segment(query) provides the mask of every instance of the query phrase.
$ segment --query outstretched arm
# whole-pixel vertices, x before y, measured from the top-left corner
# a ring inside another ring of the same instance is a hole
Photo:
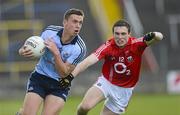
[[[73,76],[76,76],[81,72],[85,70],[90,66],[94,64],[98,61],[98,58],[93,54],[90,55],[80,63],[78,64],[72,73]]]
[[[162,33],[158,32],[150,32],[144,35],[144,40],[145,42],[148,46],[154,43],[163,39],[163,37]]]
[[[96,63],[99,59],[93,54],[90,55],[80,63],[76,66],[72,73],[70,73],[67,77],[60,79],[59,83],[60,81],[60,87],[65,88],[69,87],[70,85],[71,87],[71,82],[74,78],[76,76],[81,72],[85,70],[90,66]]]

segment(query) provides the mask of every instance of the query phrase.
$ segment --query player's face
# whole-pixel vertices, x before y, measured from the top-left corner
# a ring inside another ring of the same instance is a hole
[[[75,35],[79,34],[80,31],[83,23],[83,16],[73,14],[71,15],[70,16],[66,21],[66,18],[63,22],[64,26],[64,30],[69,34],[71,35],[69,36],[77,36]]]
[[[128,39],[130,36],[130,34],[128,32],[128,28],[124,26],[118,26],[114,28],[114,33],[113,33],[116,45],[120,47],[122,47],[126,45],[128,41]]]

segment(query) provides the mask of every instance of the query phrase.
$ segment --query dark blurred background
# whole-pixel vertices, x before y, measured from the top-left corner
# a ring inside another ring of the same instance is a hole
[[[33,35],[40,35],[44,28],[45,28],[49,25],[62,25],[63,13],[70,8],[78,8],[83,10],[85,14],[85,18],[82,30],[80,34],[83,38],[87,46],[88,55],[93,51],[112,35],[112,25],[119,19],[126,19],[132,26],[132,36],[139,37],[150,31],[158,31],[162,32],[164,36],[164,40],[159,43],[147,48],[143,56],[143,60],[140,80],[136,88],[136,92],[149,93],[180,93],[180,41],[179,37],[180,37],[180,0],[50,0],[0,0],[0,98],[5,98],[10,97],[15,98],[24,95],[26,87],[26,82],[38,59],[33,60],[23,58],[18,55],[18,50],[27,38]],[[94,82],[101,72],[101,68],[102,62],[91,67],[74,80],[71,92],[74,95],[82,95]]]

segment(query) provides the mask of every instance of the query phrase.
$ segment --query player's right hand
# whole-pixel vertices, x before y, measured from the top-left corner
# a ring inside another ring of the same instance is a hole
[[[34,57],[33,52],[29,49],[27,49],[27,47],[25,45],[23,46],[19,49],[19,55],[20,55],[27,58],[33,58]]]

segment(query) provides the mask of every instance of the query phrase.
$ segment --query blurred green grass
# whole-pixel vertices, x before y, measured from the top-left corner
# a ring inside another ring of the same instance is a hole
[[[158,94],[134,94],[132,97],[127,110],[125,114],[123,115],[180,115],[180,95],[176,95]],[[21,107],[23,99],[1,99],[0,102],[0,115],[14,115],[19,108]],[[72,96],[73,97],[69,97],[61,114],[62,115],[75,115],[76,111],[76,108],[82,99],[82,97],[78,97]],[[103,103],[100,103],[100,104],[90,111],[88,115],[99,115],[100,112],[102,107]]]

